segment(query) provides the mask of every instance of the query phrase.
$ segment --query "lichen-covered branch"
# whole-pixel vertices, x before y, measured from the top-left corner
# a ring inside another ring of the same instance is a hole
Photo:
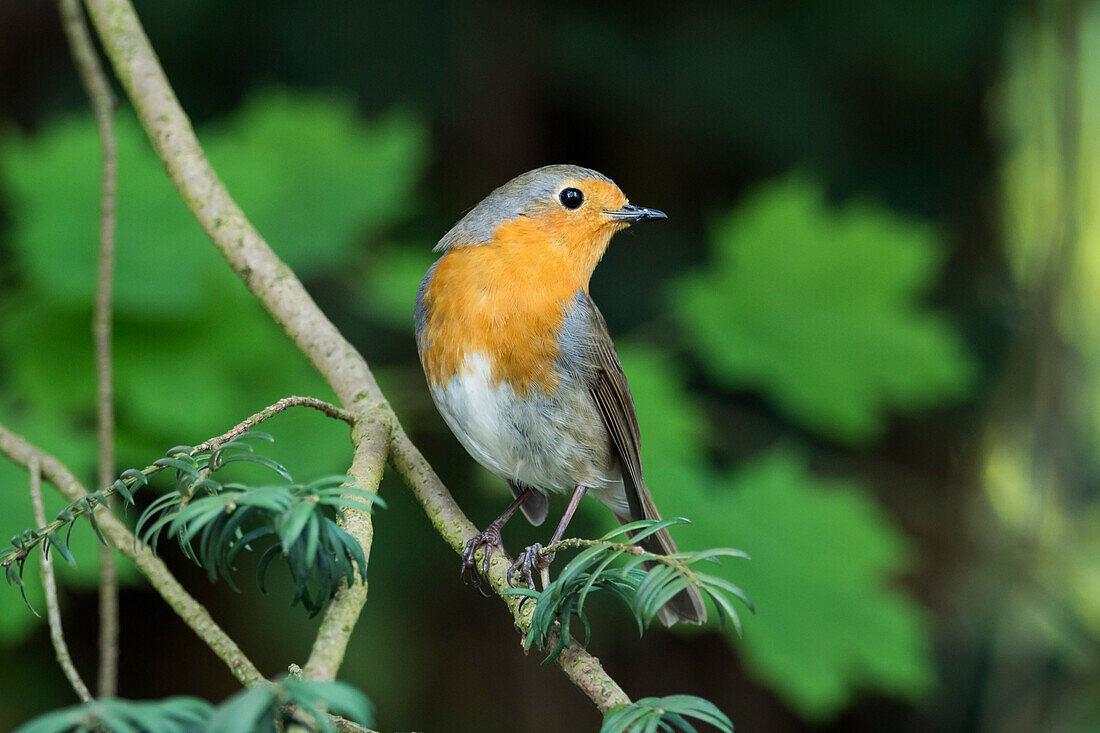
[[[330,715],[329,720],[336,728],[341,733],[378,733],[339,716]]]
[[[230,637],[214,621],[207,610],[187,592],[161,560],[154,555],[150,549],[136,542],[135,537],[125,525],[109,511],[100,511],[96,516],[103,534],[116,549],[131,560],[175,612],[226,664],[237,679],[244,685],[263,683],[264,677]],[[70,501],[75,501],[88,494],[87,490],[59,460],[29,443],[25,439],[0,424],[0,452],[19,465],[29,468],[36,460],[41,469],[41,475],[49,481]]]
[[[444,539],[458,552],[476,531],[403,430],[362,357],[323,314],[288,267],[276,255],[244,215],[210,165],[158,61],[129,0],[86,0],[90,15],[117,74],[170,177],[184,201],[244,284],[261,302],[333,388],[344,408],[366,423],[376,422],[390,432],[387,450]],[[563,670],[603,711],[629,699],[593,657],[574,643],[558,658]],[[356,593],[347,593],[334,600],[322,623],[317,642],[323,645],[342,638],[345,646],[363,603]],[[356,516],[354,536],[368,551],[372,537],[370,515]],[[505,587],[504,574],[507,564],[499,555],[491,565],[491,582],[498,591]],[[357,475],[353,464],[351,475],[361,489],[374,489],[381,474]],[[529,621],[530,610],[521,613],[517,598],[505,597],[522,630]],[[327,678],[336,671],[332,663],[316,663],[312,671]]]
[[[117,148],[113,125],[114,97],[89,33],[79,0],[59,0],[62,23],[76,67],[91,104],[99,135],[102,167],[97,285],[94,305],[93,328],[97,390],[98,484],[103,487],[111,481],[115,471],[113,386],[111,349],[112,339],[112,297],[114,264],[117,180]],[[100,612],[99,667],[97,686],[99,697],[115,697],[117,690],[118,648],[118,588],[115,558],[111,547],[101,546],[99,551],[100,571]]]
[[[91,694],[75,666],[68,649],[63,633],[56,583],[51,560],[47,553],[43,551],[40,555],[41,575],[45,598],[50,635],[58,663],[80,700],[85,703],[92,700]],[[30,492],[34,517],[39,524],[45,524],[45,514],[41,490],[41,469],[40,462],[36,456],[29,462]]]

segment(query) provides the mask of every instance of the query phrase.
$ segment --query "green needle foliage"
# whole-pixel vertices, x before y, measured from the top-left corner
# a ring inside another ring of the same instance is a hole
[[[201,730],[213,711],[213,706],[204,700],[188,697],[174,697],[156,701],[133,701],[121,699],[94,700],[88,703],[49,712],[24,724],[16,729],[15,733],[90,733],[97,731],[128,733],[139,731],[146,733],[190,733]]]
[[[295,586],[292,605],[301,602],[312,617],[321,610],[342,582],[355,583],[357,571],[364,575],[366,566],[365,554],[356,540],[338,524],[348,507],[371,511],[374,505],[384,506],[380,498],[371,492],[345,485],[347,476],[328,476],[307,484],[295,483],[286,468],[268,457],[254,454],[246,438],[272,439],[268,434],[252,432],[233,439],[204,457],[194,457],[184,450],[160,461],[177,469],[177,489],[158,498],[147,508],[137,523],[135,534],[155,551],[163,533],[175,538],[184,554],[206,570],[211,582],[223,577],[234,590],[239,590],[233,580],[234,560],[243,549],[251,549],[264,540],[274,540],[261,556],[257,571],[258,586],[266,592],[264,580],[271,561],[281,554],[287,561]],[[255,487],[239,483],[219,483],[212,476],[228,464],[243,461],[255,463],[277,474],[286,482]]]
[[[107,544],[94,513],[95,509],[106,504],[109,497],[116,494],[122,496],[127,503],[134,504],[133,491],[148,484],[149,477],[167,467],[161,462],[170,459],[162,459],[144,470],[126,469],[112,486],[87,495],[71,503],[59,512],[53,522],[39,529],[26,529],[20,534],[12,537],[10,545],[0,550],[0,565],[4,568],[7,582],[20,588],[25,602],[30,607],[23,578],[24,565],[32,549],[40,545],[44,553],[48,553],[53,547],[72,567],[77,565],[70,546],[72,528],[80,517],[86,517],[100,543]],[[66,529],[64,540],[59,539],[59,531]]]
[[[585,610],[586,598],[595,590],[609,590],[623,601],[635,617],[640,635],[653,620],[662,606],[687,587],[694,585],[711,600],[718,612],[721,625],[729,620],[737,633],[741,634],[742,624],[730,596],[735,597],[753,611],[753,604],[739,587],[722,578],[701,572],[694,565],[704,561],[717,563],[721,557],[749,558],[742,551],[726,548],[662,555],[643,550],[636,544],[661,529],[688,523],[683,517],[658,521],[641,520],[618,527],[597,540],[565,540],[564,545],[582,546],[586,548],[568,563],[557,578],[541,592],[524,588],[506,590],[505,594],[520,595],[534,599],[536,604],[531,627],[523,642],[527,651],[533,646],[543,650],[551,647],[544,664],[554,660],[567,646],[573,618],[577,618],[584,627],[584,646],[590,641],[590,626]],[[625,563],[614,564],[625,557]]]
[[[652,697],[641,699],[629,705],[610,710],[604,720],[599,733],[647,733],[666,732],[697,733],[697,729],[686,719],[691,718],[705,722],[726,733],[733,733],[733,726],[729,718],[709,701],[691,695],[674,695],[661,698]]]
[[[286,724],[296,720],[307,723],[311,729],[331,733],[337,729],[323,710],[340,715],[363,726],[370,725],[373,715],[371,703],[360,691],[343,682],[307,681],[288,676],[278,682],[248,688],[229,698],[216,708],[206,701],[188,697],[174,697],[159,701],[99,700],[47,713],[22,725],[14,733],[82,733],[86,732],[135,733],[267,733],[285,729]]]
[[[268,457],[254,454],[250,440],[274,440],[269,434],[249,430],[206,453],[195,454],[191,446],[177,446],[144,470],[128,469],[112,486],[82,498],[62,510],[52,524],[14,536],[11,545],[0,551],[0,560],[9,583],[24,589],[22,572],[30,550],[41,544],[43,553],[55,548],[71,566],[77,564],[68,546],[72,528],[79,517],[86,517],[101,542],[106,543],[93,511],[115,493],[133,505],[133,491],[162,470],[175,469],[175,489],[155,499],[138,520],[134,534],[155,551],[162,533],[175,538],[185,555],[207,570],[211,582],[223,577],[234,590],[239,590],[231,577],[237,555],[265,540],[275,540],[262,554],[257,573],[258,585],[266,592],[264,581],[269,563],[280,554],[287,560],[295,586],[292,605],[301,602],[312,617],[322,609],[342,581],[353,584],[366,567],[365,555],[358,542],[337,523],[349,507],[368,511],[385,503],[373,493],[345,485],[346,475],[325,477],[306,484],[296,483],[285,467]],[[242,462],[255,463],[277,474],[285,482],[255,487],[239,483],[221,483],[212,477],[226,465]],[[67,528],[64,541],[58,537],[62,528]]]

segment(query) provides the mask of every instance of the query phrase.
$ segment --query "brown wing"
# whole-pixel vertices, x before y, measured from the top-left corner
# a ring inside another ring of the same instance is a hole
[[[591,299],[586,297],[591,314],[588,355],[594,368],[589,381],[589,387],[611,439],[612,446],[620,462],[631,516],[616,516],[621,523],[642,519],[657,520],[661,518],[644,480],[640,456],[640,434],[635,410],[628,383],[602,315]],[[674,597],[659,613],[662,622],[669,626],[678,621],[696,624],[704,623],[706,619],[705,607],[698,588],[691,586]],[[660,554],[672,554],[679,551],[667,530],[660,530],[641,543],[646,550]]]

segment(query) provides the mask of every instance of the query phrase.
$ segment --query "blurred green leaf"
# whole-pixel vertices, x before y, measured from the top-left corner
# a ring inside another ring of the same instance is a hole
[[[930,643],[924,615],[913,600],[893,586],[893,578],[908,565],[903,538],[870,499],[853,485],[812,476],[796,451],[779,449],[715,483],[714,488],[684,487],[681,503],[690,507],[698,531],[685,536],[686,543],[704,547],[733,541],[753,558],[751,563],[723,566],[714,572],[741,585],[756,603],[757,615],[746,618],[743,645],[730,635],[735,648],[742,648],[751,670],[809,718],[827,717],[841,710],[861,688],[914,699],[926,691],[933,680]]]
[[[90,116],[82,115],[51,122],[35,136],[4,135],[0,140],[0,154],[6,163],[0,170],[0,181],[11,202],[11,230],[17,267],[37,297],[37,306],[85,307],[94,295],[98,222],[99,151],[97,134]],[[116,124],[120,173],[119,179],[115,308],[120,313],[190,316],[203,303],[205,277],[219,265],[219,257],[212,247],[196,248],[204,235],[179,198],[149,146],[148,140],[130,114],[117,114]]]
[[[664,352],[649,346],[624,340],[616,347],[628,379],[640,423],[644,474],[665,516],[673,516],[681,513],[667,511],[663,500],[666,494],[674,494],[681,485],[705,485],[710,479],[706,455],[708,426],[703,408],[685,391],[685,376],[679,366]]]
[[[180,696],[151,701],[134,701],[122,699],[102,699],[50,712],[25,723],[15,730],[19,733],[79,733],[92,730],[114,733],[130,733],[136,731],[147,733],[192,733],[203,728],[210,717],[213,709],[210,703],[200,699]]]
[[[378,231],[408,216],[414,209],[414,189],[426,164],[427,128],[419,116],[396,110],[369,122],[358,116],[350,99],[319,94],[305,95],[273,90],[253,96],[231,119],[202,136],[212,164],[255,225],[301,279],[330,271],[345,264],[356,248],[356,236]]]
[[[920,297],[933,281],[941,255],[933,230],[869,203],[852,202],[839,209],[828,205],[820,186],[797,175],[759,189],[714,228],[714,262],[709,269],[684,276],[672,289],[674,307],[699,357],[713,375],[731,386],[761,390],[792,418],[825,435],[850,443],[870,439],[881,431],[886,411],[919,409],[967,393],[975,367],[958,337],[943,318],[921,306]]]
[[[722,474],[706,463],[704,414],[670,361],[652,348],[626,343],[619,351],[632,388],[641,428],[643,462],[648,482],[663,516],[688,516],[694,528],[677,536],[683,550],[734,545],[750,555],[750,563],[724,563],[712,572],[742,587],[756,606],[756,615],[744,617],[744,638],[739,640],[732,625],[725,630],[734,651],[743,656],[749,671],[779,693],[808,718],[823,718],[838,713],[861,689],[905,697],[919,697],[933,682],[930,639],[924,615],[913,599],[893,586],[893,578],[909,565],[903,536],[859,486],[815,477],[794,449],[778,449],[731,474]]]
[[[324,95],[303,96],[274,91],[252,97],[228,122],[199,132],[212,163],[243,208],[280,256],[303,278],[340,267],[355,250],[356,236],[378,230],[407,216],[413,208],[415,186],[426,162],[426,126],[409,113],[392,113],[369,124],[356,116],[350,100]],[[46,302],[82,307],[92,301],[98,224],[99,149],[95,125],[87,114],[50,123],[35,136],[8,135],[0,138],[0,183],[12,200],[12,230],[18,267]],[[166,176],[144,133],[130,115],[119,114],[116,123],[120,165],[115,308],[119,314],[177,320],[200,314],[212,295],[211,289],[242,288],[205,236]]]
[[[373,253],[367,268],[367,286],[356,290],[356,294],[360,296],[372,317],[389,325],[413,331],[413,319],[410,294],[416,293],[422,279],[437,256],[418,245],[397,245],[381,248]]]

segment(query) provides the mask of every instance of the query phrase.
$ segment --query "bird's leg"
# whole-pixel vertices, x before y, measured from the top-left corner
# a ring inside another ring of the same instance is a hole
[[[476,535],[467,542],[462,555],[461,577],[485,596],[488,596],[482,586],[480,577],[477,570],[475,555],[478,549],[485,548],[481,565],[481,575],[488,575],[490,560],[495,549],[502,548],[502,543],[500,531],[506,523],[536,490],[531,487],[525,487],[505,511],[484,530]]]
[[[543,545],[535,543],[524,550],[508,570],[507,577],[510,585],[513,576],[518,572],[521,577],[526,579],[527,584],[530,589],[534,590],[534,570],[538,568],[544,590],[550,583],[548,568],[554,559],[554,553],[547,556],[540,556],[539,552],[543,549]],[[564,513],[548,545],[552,546],[561,540],[582,498],[587,491],[589,487],[577,484]]]

